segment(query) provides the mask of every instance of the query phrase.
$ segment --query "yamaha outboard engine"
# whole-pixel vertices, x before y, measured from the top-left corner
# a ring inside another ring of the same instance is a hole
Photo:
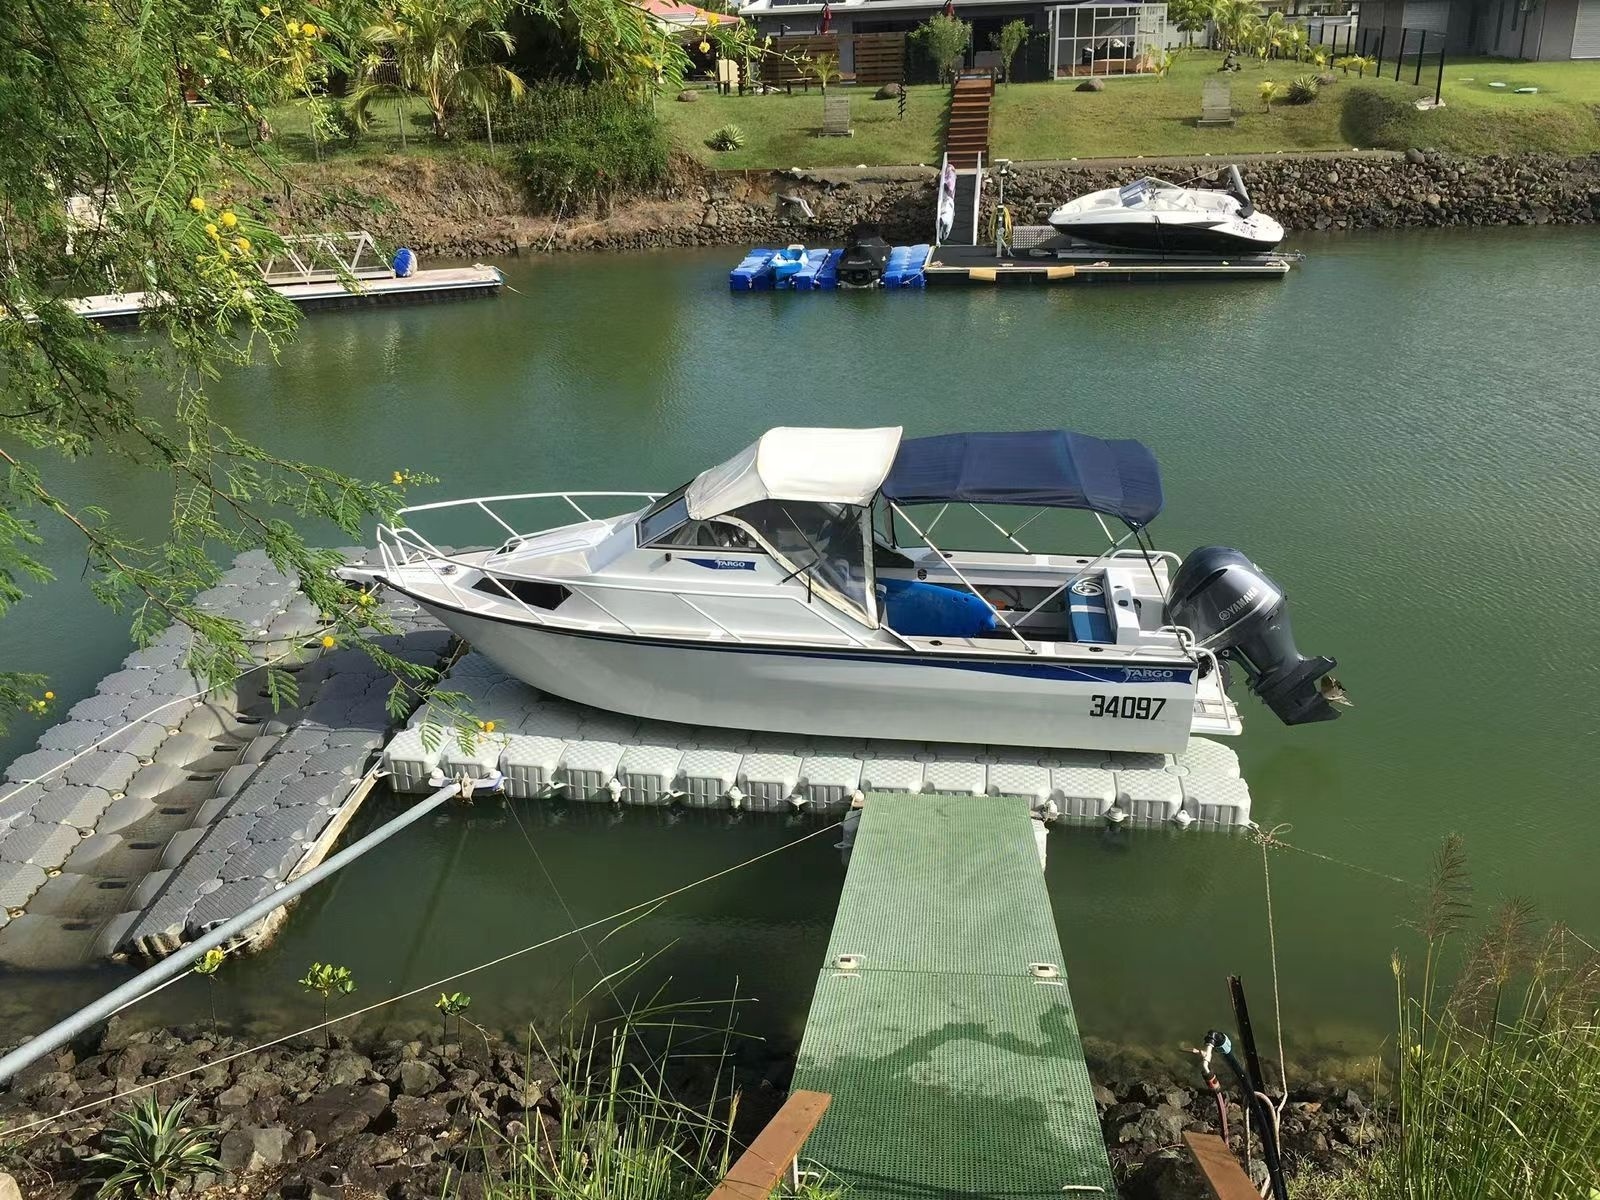
[[[875,228],[868,226],[857,226],[848,237],[838,265],[837,277],[841,286],[858,288],[876,286],[880,281],[890,255],[891,247]]]
[[[1288,725],[1335,719],[1339,715],[1334,703],[1347,703],[1337,681],[1328,676],[1337,662],[1327,657],[1304,658],[1296,649],[1283,590],[1242,553],[1229,547],[1207,546],[1192,552],[1174,577],[1168,609],[1169,622],[1192,629],[1200,645],[1237,664],[1246,674],[1250,688]]]

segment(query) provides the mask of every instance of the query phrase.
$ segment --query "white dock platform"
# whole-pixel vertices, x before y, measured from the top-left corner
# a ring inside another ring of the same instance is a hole
[[[652,806],[668,804],[745,811],[842,813],[866,791],[972,796],[1022,795],[1045,820],[1236,828],[1250,823],[1250,795],[1231,747],[1196,737],[1178,757],[1101,751],[1055,751],[872,739],[848,740],[705,728],[620,716],[548,696],[507,676],[481,655],[469,652],[456,664],[445,686],[493,731],[470,736],[436,726],[425,729],[426,709],[386,744],[381,761],[396,791],[429,793],[443,778],[504,773],[508,797]]]
[[[332,272],[309,280],[296,276],[285,278],[267,277],[267,283],[276,293],[305,308],[383,303],[492,294],[504,285],[504,275],[498,268],[483,264],[421,270],[403,278],[390,273],[356,276],[352,288]],[[112,322],[136,320],[145,309],[159,302],[159,294],[139,290],[74,299],[68,303],[78,314],[92,320]]]

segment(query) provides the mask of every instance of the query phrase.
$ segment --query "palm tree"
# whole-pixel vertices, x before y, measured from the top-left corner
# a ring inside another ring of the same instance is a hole
[[[1259,13],[1255,0],[1215,0],[1212,11],[1212,16],[1223,48],[1237,52],[1247,48],[1260,21]]]
[[[1204,30],[1207,22],[1212,17],[1212,6],[1209,0],[1169,0],[1168,11],[1169,19],[1175,28],[1185,34],[1185,45],[1193,45],[1193,34]]]
[[[512,36],[498,25],[503,7],[492,0],[403,0],[382,19],[366,28],[360,37],[372,48],[352,98],[352,116],[362,124],[373,99],[398,93],[422,95],[428,103],[436,136],[448,138],[447,119],[453,110],[464,104],[483,106],[500,93],[519,99],[526,88],[523,79],[493,57],[510,54],[515,46]]]

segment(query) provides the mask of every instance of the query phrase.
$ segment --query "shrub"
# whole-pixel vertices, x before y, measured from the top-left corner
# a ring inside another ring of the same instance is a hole
[[[964,60],[967,48],[971,44],[972,28],[969,22],[939,13],[915,29],[910,36],[912,41],[922,47],[928,56],[935,62],[942,77],[948,77],[958,69]]]
[[[509,143],[521,143],[514,160],[533,203],[549,209],[607,206],[616,198],[658,189],[669,175],[669,149],[667,140],[648,103],[613,84],[582,86],[564,83],[546,83],[529,88],[521,105],[508,105],[495,119],[495,137]]]
[[[727,123],[717,128],[706,138],[705,143],[712,150],[722,152],[737,150],[743,146],[746,137],[739,126]]]
[[[1284,96],[1286,102],[1292,104],[1305,104],[1314,101],[1319,91],[1319,85],[1315,76],[1309,75],[1303,75],[1292,80],[1287,86]]]
[[[117,1115],[118,1126],[106,1136],[106,1150],[91,1157],[88,1162],[107,1167],[113,1172],[100,1187],[98,1195],[103,1198],[117,1196],[130,1188],[136,1197],[164,1197],[178,1184],[187,1183],[204,1174],[221,1171],[221,1165],[215,1154],[214,1127],[204,1126],[191,1129],[183,1127],[181,1119],[194,1097],[185,1097],[165,1110],[149,1095],[129,1111]]]

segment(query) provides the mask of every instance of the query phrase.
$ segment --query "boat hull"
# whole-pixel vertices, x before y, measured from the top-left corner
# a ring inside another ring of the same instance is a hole
[[[1179,254],[1217,256],[1270,253],[1281,243],[1281,238],[1252,238],[1223,228],[1161,222],[1093,221],[1066,220],[1054,223],[1054,228],[1062,234],[1100,246],[1160,254]]]
[[[619,636],[493,619],[429,603],[417,598],[429,612],[507,672],[539,689],[570,701],[643,718],[725,728],[845,738],[883,738],[1038,748],[1179,753],[1191,732],[1196,683],[1192,664],[1077,665],[1042,659],[959,658],[892,650],[717,644]]]

